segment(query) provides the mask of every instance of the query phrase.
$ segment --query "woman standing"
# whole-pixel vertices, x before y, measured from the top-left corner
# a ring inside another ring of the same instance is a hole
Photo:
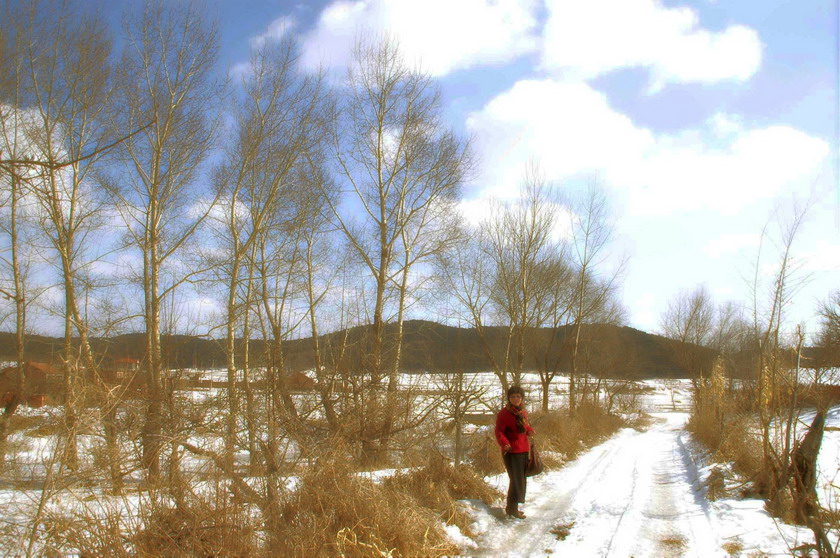
[[[504,463],[509,477],[509,485],[505,510],[507,515],[519,519],[525,519],[525,514],[518,509],[519,504],[524,503],[526,492],[526,470],[528,462],[530,447],[529,437],[536,433],[529,423],[528,417],[523,405],[524,399],[524,391],[519,385],[513,385],[507,391],[507,405],[498,413],[495,431],[496,439],[502,450]]]

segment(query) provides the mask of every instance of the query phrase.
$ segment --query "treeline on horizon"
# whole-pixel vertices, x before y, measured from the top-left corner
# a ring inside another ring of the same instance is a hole
[[[681,342],[625,326],[598,324],[583,326],[587,336],[595,336],[603,351],[621,355],[621,359],[610,362],[598,372],[611,379],[673,378],[690,378],[697,374],[708,374],[718,353],[710,349],[694,347],[703,353],[703,366],[698,370],[688,370],[678,357]],[[410,373],[449,373],[460,370],[469,373],[490,372],[492,364],[483,353],[480,340],[475,329],[454,327],[422,320],[411,320],[405,323],[402,369]],[[172,369],[217,369],[224,366],[225,358],[223,340],[181,335],[166,335],[161,338],[165,364]],[[143,362],[143,337],[140,332],[107,338],[95,338],[90,341],[105,368],[119,359],[130,358]],[[61,338],[30,335],[27,339],[28,355],[32,360],[60,366],[63,343]],[[312,338],[288,340],[286,364],[290,371],[311,371],[315,364],[312,355]],[[805,367],[813,368],[840,367],[840,355],[821,347],[806,347],[803,353]],[[7,332],[0,332],[0,360],[14,361],[14,335]],[[320,340],[323,346],[339,345],[345,331],[323,335]],[[749,378],[751,371],[746,354],[741,356],[742,367],[734,372],[736,377]],[[257,354],[267,354],[265,341],[251,339],[249,343]],[[562,356],[562,342],[550,358],[559,358],[567,368],[570,363],[568,351]],[[359,330],[348,334],[354,339],[348,344],[360,347],[364,333]],[[492,327],[488,335],[497,341],[504,340],[505,332]],[[242,357],[245,343],[241,338],[236,340],[237,357]],[[386,327],[390,348],[393,349],[393,324]],[[362,358],[357,348],[346,358],[359,362]],[[524,366],[531,370],[537,370],[539,365],[533,358]],[[571,328],[565,328],[564,336],[569,334]]]

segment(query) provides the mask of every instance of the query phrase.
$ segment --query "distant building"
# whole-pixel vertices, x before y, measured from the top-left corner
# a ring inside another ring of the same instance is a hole
[[[287,385],[290,391],[306,391],[315,389],[316,386],[315,381],[302,372],[293,372],[287,376]]]
[[[45,363],[28,361],[23,366],[24,379],[23,392],[19,394],[20,382],[20,369],[15,365],[0,370],[0,405],[7,406],[17,400],[28,404],[34,407],[39,407],[46,403],[47,397],[58,398],[64,393],[64,377],[61,370]]]

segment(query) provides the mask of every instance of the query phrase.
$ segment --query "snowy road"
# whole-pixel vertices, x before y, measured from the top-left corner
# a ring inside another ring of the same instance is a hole
[[[787,549],[788,545],[777,532],[776,541],[770,540],[775,524],[756,504],[715,506],[706,500],[702,490],[696,490],[698,473],[686,444],[689,436],[684,429],[687,413],[658,413],[651,428],[641,432],[627,428],[556,472],[549,472],[529,480],[528,495],[524,509],[529,518],[524,521],[505,519],[500,508],[476,509],[477,548],[464,549],[471,556],[489,556],[662,557],[677,556],[700,557],[728,556],[774,548]],[[763,543],[749,540],[753,525],[763,532]],[[747,525],[740,524],[746,517],[742,512],[748,512]],[[506,487],[506,477],[499,477],[499,482]],[[763,525],[755,525],[756,516]]]

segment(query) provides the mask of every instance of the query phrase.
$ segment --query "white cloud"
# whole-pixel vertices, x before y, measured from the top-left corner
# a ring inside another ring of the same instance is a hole
[[[694,82],[707,84],[725,80],[743,81],[754,75],[760,65],[762,47],[758,35],[753,29],[740,25],[732,25],[719,32],[712,32],[700,27],[697,11],[687,7],[669,8],[662,6],[660,0],[547,0],[549,15],[545,26],[542,62],[545,70],[561,71],[567,76],[590,78],[622,68],[640,67],[651,70],[651,89],[656,90],[668,83]]]
[[[280,40],[297,26],[297,22],[295,18],[291,16],[283,16],[274,20],[269,24],[264,32],[250,39],[249,42],[252,48],[256,50],[262,48],[267,44],[271,42],[275,42]]]
[[[510,196],[516,195],[519,177],[529,160],[537,160],[549,180],[566,180],[595,174],[608,186],[625,194],[629,212],[636,214],[665,214],[678,210],[709,209],[731,215],[758,199],[770,199],[784,191],[809,189],[825,164],[829,151],[828,143],[791,127],[781,125],[750,128],[734,117],[718,114],[703,126],[673,134],[659,134],[637,125],[629,118],[613,109],[605,96],[584,83],[547,79],[520,81],[468,117],[467,127],[475,136],[483,164],[483,195]]]
[[[422,2],[409,2],[394,0],[340,0],[328,5],[321,14],[315,28],[304,37],[304,64],[313,67],[323,64],[329,67],[339,67],[347,64],[355,38],[360,33],[374,33],[387,34],[397,39],[408,64],[420,63],[424,70],[435,76],[440,76],[477,65],[490,65],[506,63],[526,53],[535,51],[538,41],[536,12],[538,4],[536,0],[501,1],[487,0],[426,0]]]

